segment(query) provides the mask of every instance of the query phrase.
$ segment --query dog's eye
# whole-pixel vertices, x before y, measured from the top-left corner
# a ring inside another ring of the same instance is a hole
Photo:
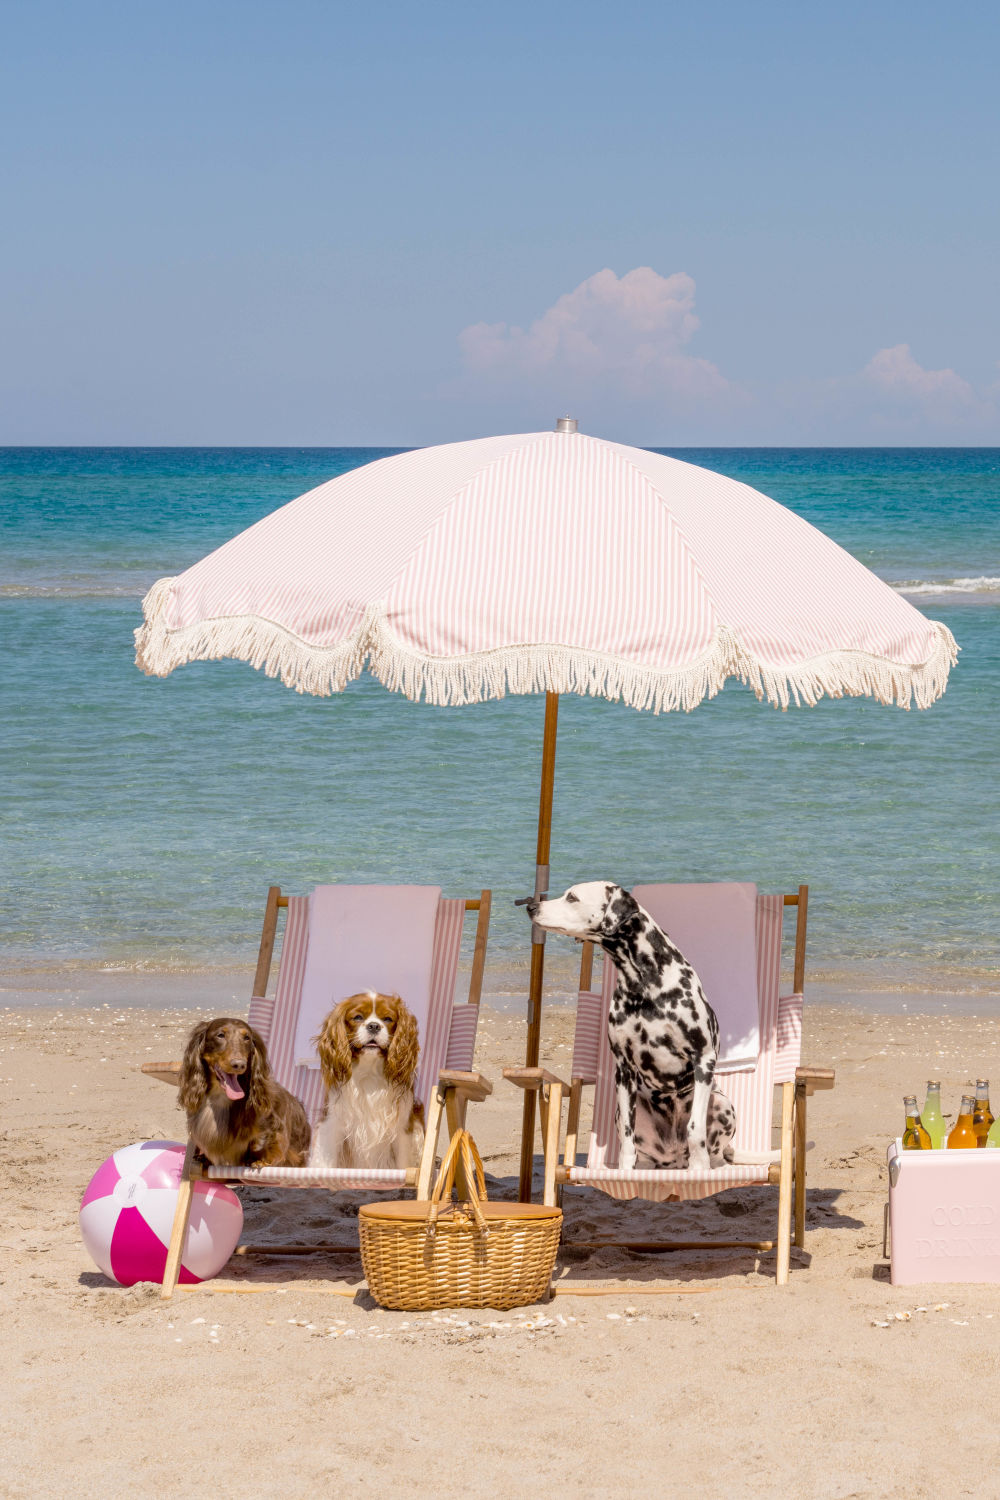
[[[578,903],[580,898],[572,892],[567,892],[565,899],[567,903]]]

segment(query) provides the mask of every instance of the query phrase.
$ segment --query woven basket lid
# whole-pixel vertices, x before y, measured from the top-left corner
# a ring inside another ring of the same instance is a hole
[[[372,1221],[399,1222],[426,1222],[430,1205],[427,1201],[391,1200],[392,1201],[366,1204],[359,1207],[359,1217]],[[480,1205],[483,1216],[487,1221],[518,1220],[546,1220],[561,1219],[562,1213],[559,1208],[530,1203],[485,1201]],[[438,1224],[455,1221],[455,1208],[463,1208],[462,1223],[471,1221],[471,1209],[466,1205],[450,1203],[443,1206],[438,1217]]]

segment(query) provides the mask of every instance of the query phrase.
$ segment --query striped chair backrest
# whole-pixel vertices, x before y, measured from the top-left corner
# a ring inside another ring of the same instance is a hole
[[[327,1094],[319,1067],[296,1066],[294,1046],[308,943],[309,921],[309,897],[289,897],[277,985],[273,997],[253,996],[247,1018],[265,1039],[273,1072],[279,1081],[301,1100],[313,1125],[319,1119]],[[430,1005],[426,1034],[420,1037],[420,1060],[415,1095],[425,1106],[442,1067],[471,1069],[478,1017],[478,1004],[455,1005],[455,988],[466,904],[463,898],[440,898],[438,905],[434,937]]]

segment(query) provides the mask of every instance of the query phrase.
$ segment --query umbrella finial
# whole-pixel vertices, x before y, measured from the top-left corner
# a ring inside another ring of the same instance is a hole
[[[558,419],[554,430],[559,433],[576,433],[578,429],[577,419],[567,416],[563,416]]]

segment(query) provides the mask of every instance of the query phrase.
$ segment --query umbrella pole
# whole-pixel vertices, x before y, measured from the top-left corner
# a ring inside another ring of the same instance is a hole
[[[548,691],[546,697],[536,856],[535,896],[544,895],[548,891],[550,849],[559,695]],[[528,1023],[525,1064],[531,1068],[538,1065],[540,1047],[541,1009],[544,966],[545,932],[533,925],[529,984]],[[520,1201],[531,1202],[535,1124],[535,1090],[526,1089],[524,1095],[519,1194]]]

